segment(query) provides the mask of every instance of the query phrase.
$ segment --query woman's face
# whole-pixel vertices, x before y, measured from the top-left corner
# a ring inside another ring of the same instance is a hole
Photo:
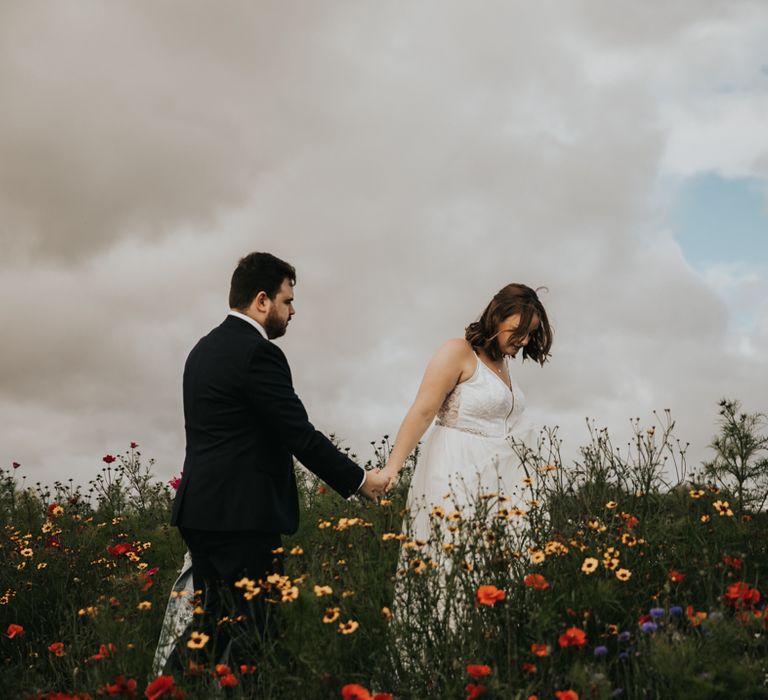
[[[527,333],[523,336],[520,335],[518,330],[521,318],[521,314],[513,314],[500,322],[497,327],[497,335],[496,339],[500,352],[504,355],[515,357],[520,348],[524,347],[528,344],[531,334],[535,332],[538,328],[540,323],[540,319],[538,315],[534,314],[531,320],[530,328],[527,329]]]

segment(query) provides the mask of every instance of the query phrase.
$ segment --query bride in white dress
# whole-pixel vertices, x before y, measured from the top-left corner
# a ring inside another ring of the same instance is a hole
[[[433,508],[459,511],[463,520],[469,514],[462,512],[476,504],[481,493],[499,495],[495,505],[511,509],[523,505],[518,496],[525,476],[512,441],[530,442],[530,431],[521,430],[520,419],[524,409],[524,395],[509,373],[507,358],[515,358],[522,350],[522,359],[531,359],[543,365],[549,357],[552,340],[552,333],[546,312],[534,290],[522,284],[508,284],[495,295],[478,320],[467,327],[465,337],[448,340],[438,350],[428,365],[415,399],[401,425],[383,473],[390,478],[389,489],[393,486],[403,465],[433,420],[434,426],[420,454],[411,482],[406,505],[407,514],[403,530],[416,540],[427,541],[434,534],[433,527],[442,520],[432,517]]]
[[[415,399],[401,425],[383,473],[390,477],[390,488],[395,482],[404,463],[434,419],[435,425],[421,453],[411,483],[407,504],[413,520],[414,536],[425,539],[429,534],[429,513],[420,505],[440,505],[451,486],[459,500],[470,497],[479,490],[498,493],[510,492],[521,480],[518,457],[511,444],[524,409],[524,395],[509,373],[507,357],[515,358],[521,350],[523,359],[531,359],[543,365],[549,357],[552,340],[552,333],[546,312],[535,290],[521,284],[508,284],[495,295],[478,320],[467,327],[465,337],[448,340],[438,350],[428,365]]]

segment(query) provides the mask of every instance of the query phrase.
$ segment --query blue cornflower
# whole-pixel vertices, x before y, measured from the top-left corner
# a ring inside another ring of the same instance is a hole
[[[658,629],[658,625],[655,622],[650,621],[643,623],[640,627],[643,632],[653,632]]]
[[[629,653],[627,652],[620,652],[618,656],[619,659],[623,661],[627,661],[629,658]]]
[[[670,607],[669,612],[671,616],[681,616],[683,613],[683,608],[680,606],[674,606]]]
[[[660,618],[665,616],[665,610],[662,608],[651,608],[649,612],[650,616],[654,618]]]
[[[608,648],[605,646],[600,645],[602,646],[599,646],[595,647],[593,652],[595,656],[599,657],[604,656],[608,653]]]
[[[622,631],[618,636],[618,641],[623,642],[629,641],[631,637],[631,635],[629,631]]]

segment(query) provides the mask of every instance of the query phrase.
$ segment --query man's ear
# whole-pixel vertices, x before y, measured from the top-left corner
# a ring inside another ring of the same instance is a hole
[[[268,307],[269,297],[265,291],[260,291],[252,301],[257,311],[264,312],[268,311]]]

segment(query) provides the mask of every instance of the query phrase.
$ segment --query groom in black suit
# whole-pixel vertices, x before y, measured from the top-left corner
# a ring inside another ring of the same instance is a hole
[[[254,621],[261,632],[265,633],[265,606],[260,595],[248,606],[243,599],[243,591],[233,585],[244,576],[257,581],[273,573],[282,573],[281,534],[293,534],[299,526],[299,504],[293,456],[345,498],[357,493],[372,499],[382,494],[388,481],[376,471],[364,471],[310,424],[305,408],[293,389],[291,374],[285,355],[271,340],[283,336],[294,313],[295,268],[270,254],[254,252],[241,259],[233,274],[229,297],[230,313],[222,324],[201,339],[189,354],[184,371],[183,392],[187,446],[182,478],[173,506],[171,524],[177,526],[192,555],[194,588],[205,592],[206,610],[221,606],[223,599],[232,596],[240,612]]]

